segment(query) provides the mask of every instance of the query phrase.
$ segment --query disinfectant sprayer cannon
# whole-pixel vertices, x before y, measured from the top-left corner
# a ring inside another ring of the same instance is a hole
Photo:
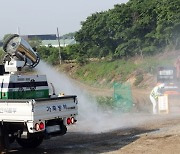
[[[40,58],[37,52],[34,51],[31,47],[23,38],[16,34],[9,36],[4,43],[3,46],[4,51],[7,53],[4,58],[3,61],[5,65],[5,70],[6,72],[10,72],[12,73],[16,72],[20,70],[25,66],[29,66],[29,67],[33,68],[39,63],[40,59]]]

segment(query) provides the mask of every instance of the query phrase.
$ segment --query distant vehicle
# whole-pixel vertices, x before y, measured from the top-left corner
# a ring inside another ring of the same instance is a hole
[[[173,95],[179,95],[180,93],[180,85],[179,81],[177,77],[177,74],[176,67],[170,66],[165,66],[161,67],[158,67],[157,74],[157,84],[164,83],[165,83],[164,94]]]

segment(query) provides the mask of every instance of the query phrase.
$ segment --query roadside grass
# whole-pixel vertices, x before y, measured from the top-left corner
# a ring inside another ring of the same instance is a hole
[[[137,86],[143,79],[143,73],[147,73],[151,74],[155,76],[157,72],[157,68],[160,66],[174,66],[174,63],[177,57],[173,52],[167,55],[165,54],[152,56],[148,56],[143,58],[133,58],[126,60],[107,61],[103,61],[89,62],[89,63],[79,67],[78,68],[73,75],[75,75],[73,76],[86,84],[88,84],[97,87],[112,87],[115,81],[116,82],[124,82],[135,72],[136,83],[133,85]]]
[[[174,66],[174,64],[176,57],[172,56],[168,56],[168,58],[161,59],[160,57],[159,61],[157,58],[153,57],[146,57],[143,59],[137,64],[132,60],[126,60],[128,61],[121,60],[123,61],[106,62],[100,63],[102,64],[96,63],[92,66],[94,67],[89,67],[91,66],[91,63],[83,67],[86,67],[85,71],[90,73],[90,68],[93,70],[92,77],[91,79],[93,80],[93,76],[94,78],[97,74],[96,72],[100,71],[99,75],[97,78],[97,79],[101,78],[101,79],[106,77],[106,78],[115,76],[119,76],[121,77],[119,82],[121,82],[126,81],[128,76],[134,71],[138,70],[142,70],[145,73],[149,73],[155,75],[156,75],[157,71],[157,67],[162,66]],[[114,102],[113,97],[97,97],[97,101],[99,105],[100,106],[106,109],[113,109],[114,107]],[[143,79],[143,74],[139,73],[136,77],[136,80],[134,84],[136,87]],[[83,76],[82,80],[88,80],[88,78],[84,77]],[[80,71],[82,73],[84,73],[84,71],[82,67]]]
[[[112,86],[113,82],[114,82],[117,80],[121,82],[123,82],[127,79],[128,75],[138,68],[138,65],[137,65],[133,62],[130,60],[124,61],[126,60],[115,60],[117,61],[108,62],[110,61],[95,62],[91,62],[83,66],[79,67],[77,71],[75,73],[75,78],[77,78],[86,83],[96,86]]]
[[[114,107],[114,101],[113,97],[108,97],[98,96],[100,97],[96,97],[98,105],[102,108],[106,110],[107,109],[113,109]]]
[[[144,75],[147,73],[156,76],[158,66],[174,66],[179,51],[175,51],[174,53],[172,52],[159,55],[151,56],[147,56],[143,58],[139,57],[135,57],[127,60],[105,61],[106,60],[102,61],[90,62],[86,64],[80,66],[71,72],[71,75],[75,78],[86,84],[96,87],[102,87],[100,88],[107,87],[105,88],[110,87],[112,88],[114,83],[116,82],[120,82],[122,83],[126,81],[130,78],[133,77],[135,78],[134,86],[139,86],[139,85],[144,79]],[[106,109],[107,108],[113,108],[114,106],[114,102],[113,97],[108,97],[104,96],[106,97],[97,97],[97,101],[99,105],[100,106]]]

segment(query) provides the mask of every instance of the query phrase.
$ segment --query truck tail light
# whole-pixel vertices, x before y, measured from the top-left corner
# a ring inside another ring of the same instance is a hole
[[[39,125],[39,129],[42,130],[46,127],[45,126],[43,122],[42,121]]]
[[[41,124],[37,123],[35,125],[35,130],[38,131],[43,130],[45,127],[44,123],[42,122],[39,123]]]
[[[71,123],[71,118],[67,118],[67,124],[70,125]]]
[[[70,117],[68,118],[67,119],[66,123],[67,121],[67,125],[74,124],[77,120],[76,121],[74,117]]]

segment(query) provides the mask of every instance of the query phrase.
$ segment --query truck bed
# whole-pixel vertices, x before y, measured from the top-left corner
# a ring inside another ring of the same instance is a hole
[[[73,115],[77,115],[77,105],[76,96],[74,95],[67,95],[69,96],[56,97],[52,98],[40,99],[16,99],[10,100],[12,99],[4,100],[0,100],[0,121],[17,122],[37,121],[38,120],[48,120],[57,118],[61,118]]]

